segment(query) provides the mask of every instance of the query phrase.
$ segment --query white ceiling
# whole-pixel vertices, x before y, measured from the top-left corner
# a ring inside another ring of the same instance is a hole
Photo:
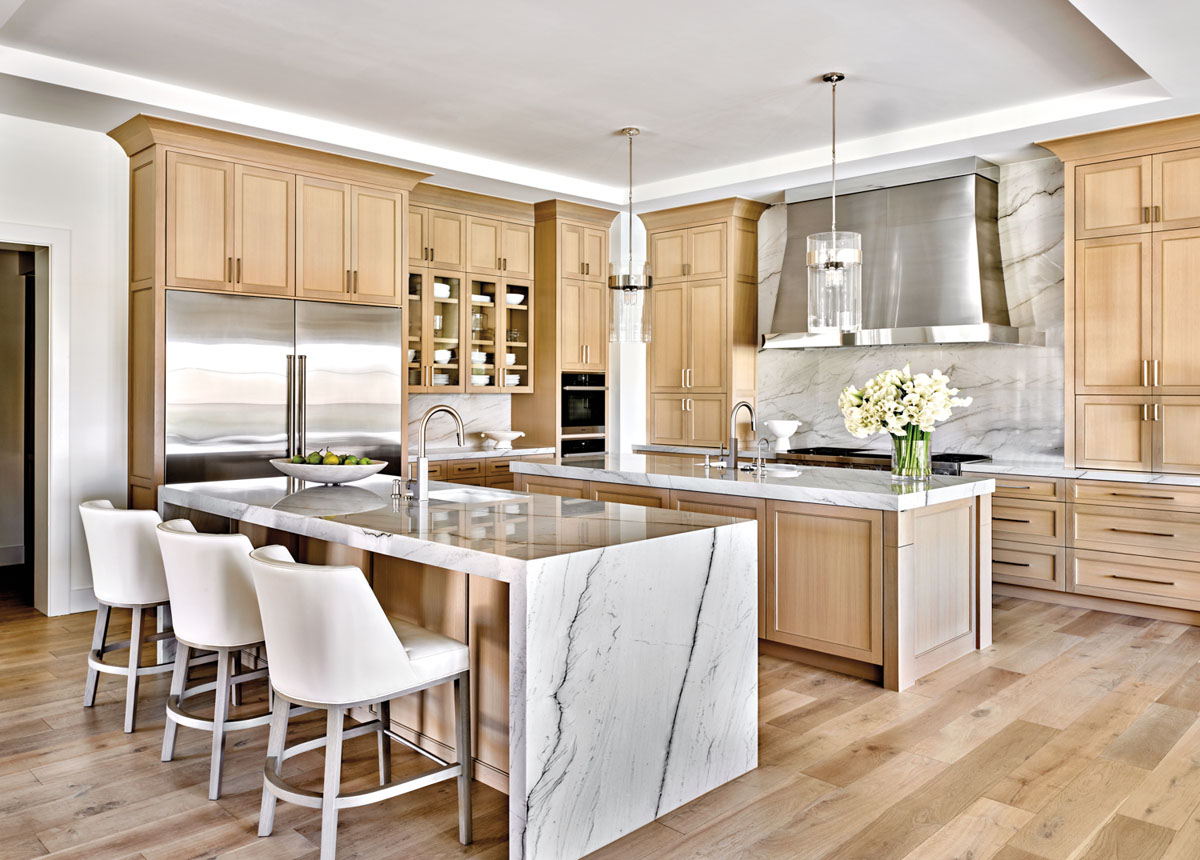
[[[425,168],[440,182],[531,199],[557,194],[607,202],[622,200],[626,166],[625,143],[613,133],[626,124],[643,126],[636,153],[639,199],[688,198],[719,190],[767,196],[828,170],[829,93],[819,74],[838,69],[849,76],[839,88],[839,155],[852,174],[908,161],[960,154],[1007,156],[1028,151],[1034,130],[1069,121],[1100,128],[1113,109],[1156,118],[1193,83],[1190,51],[1164,49],[1162,23],[1170,24],[1182,49],[1200,5],[1189,0],[923,0],[919,2],[798,0],[615,0],[590,4],[536,0],[421,2],[288,0],[0,0],[0,106],[0,110],[108,130],[136,110],[177,115]],[[1128,27],[1130,5],[1141,25]],[[1163,6],[1157,29],[1150,9]]]

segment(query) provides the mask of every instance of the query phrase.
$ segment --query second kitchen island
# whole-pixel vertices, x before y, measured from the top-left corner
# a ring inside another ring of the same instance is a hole
[[[963,655],[991,645],[991,496],[994,480],[936,475],[922,486],[894,486],[888,472],[772,465],[764,476],[738,471],[730,475],[686,457],[629,454],[563,463],[513,463],[517,490],[592,500],[748,518],[758,522],[758,632],[762,651],[873,680],[892,690],[903,690],[930,672]]]

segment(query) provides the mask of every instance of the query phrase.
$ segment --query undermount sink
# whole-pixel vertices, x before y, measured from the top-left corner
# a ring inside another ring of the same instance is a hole
[[[438,501],[464,503],[492,503],[510,501],[520,498],[520,494],[515,494],[511,492],[472,487],[460,487],[462,488],[433,490],[429,492],[429,500]]]

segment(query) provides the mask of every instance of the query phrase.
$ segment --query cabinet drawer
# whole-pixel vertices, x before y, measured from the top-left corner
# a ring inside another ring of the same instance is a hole
[[[428,465],[428,476],[430,480],[445,480],[446,476],[446,464],[443,460],[436,462],[430,462]]]
[[[994,539],[1060,546],[1064,544],[1064,504],[1059,502],[1023,500],[995,499],[992,506],[992,530]]]
[[[1070,497],[1074,502],[1165,510],[1200,511],[1200,487],[1188,487],[1141,483],[1131,483],[1073,480],[1070,484]]]
[[[485,462],[485,472],[486,476],[506,475],[510,473],[510,465],[511,459],[487,459]]]
[[[595,501],[635,505],[656,508],[668,508],[669,491],[658,488],[599,482],[590,482],[589,489],[589,497]]]
[[[992,581],[1059,591],[1065,591],[1065,548],[1006,541],[992,541]]]
[[[447,464],[447,479],[452,480],[468,477],[484,477],[484,462],[481,460],[464,460],[462,461],[452,461]]]
[[[1200,514],[1072,504],[1070,516],[1070,545],[1078,548],[1160,556],[1179,559],[1200,560]]]
[[[1200,609],[1200,564],[1113,553],[1084,550],[1076,550],[1072,552],[1071,562],[1073,586],[1076,593],[1189,609]]]
[[[459,477],[450,479],[452,482],[461,484],[475,486],[486,486],[486,478],[480,476],[478,477]]]
[[[485,478],[485,486],[492,488],[513,490],[515,486],[515,476],[511,474],[492,476]]]
[[[984,477],[994,477],[996,485],[994,497],[1054,501],[1065,501],[1065,479],[992,474]]]

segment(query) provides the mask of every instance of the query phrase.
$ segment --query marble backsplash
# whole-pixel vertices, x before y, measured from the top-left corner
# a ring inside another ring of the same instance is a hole
[[[987,453],[998,459],[1047,460],[1061,463],[1063,439],[1063,166],[1054,157],[1002,166],[999,181],[999,236],[1012,325],[1031,326],[1046,333],[1046,347],[981,344],[841,348],[806,350],[765,350],[758,354],[758,409],[760,419],[796,419],[804,423],[792,440],[795,446],[866,444],[871,447],[887,447],[878,436],[860,443],[847,433],[836,405],[839,392],[848,384],[860,385],[881,370],[910,363],[914,370],[940,369],[951,377],[952,383],[975,401],[934,432],[934,451]],[[778,289],[786,235],[786,204],[777,204],[764,213],[759,223],[759,329],[769,328]]]
[[[482,447],[485,441],[480,435],[483,430],[511,430],[511,394],[448,394],[415,394],[410,396],[408,404],[409,432],[409,443],[412,448],[416,448],[420,419],[430,407],[441,404],[448,405],[457,410],[463,419],[467,437],[465,441],[467,446]],[[431,448],[456,446],[455,423],[443,414],[432,419],[427,429],[427,445]]]

